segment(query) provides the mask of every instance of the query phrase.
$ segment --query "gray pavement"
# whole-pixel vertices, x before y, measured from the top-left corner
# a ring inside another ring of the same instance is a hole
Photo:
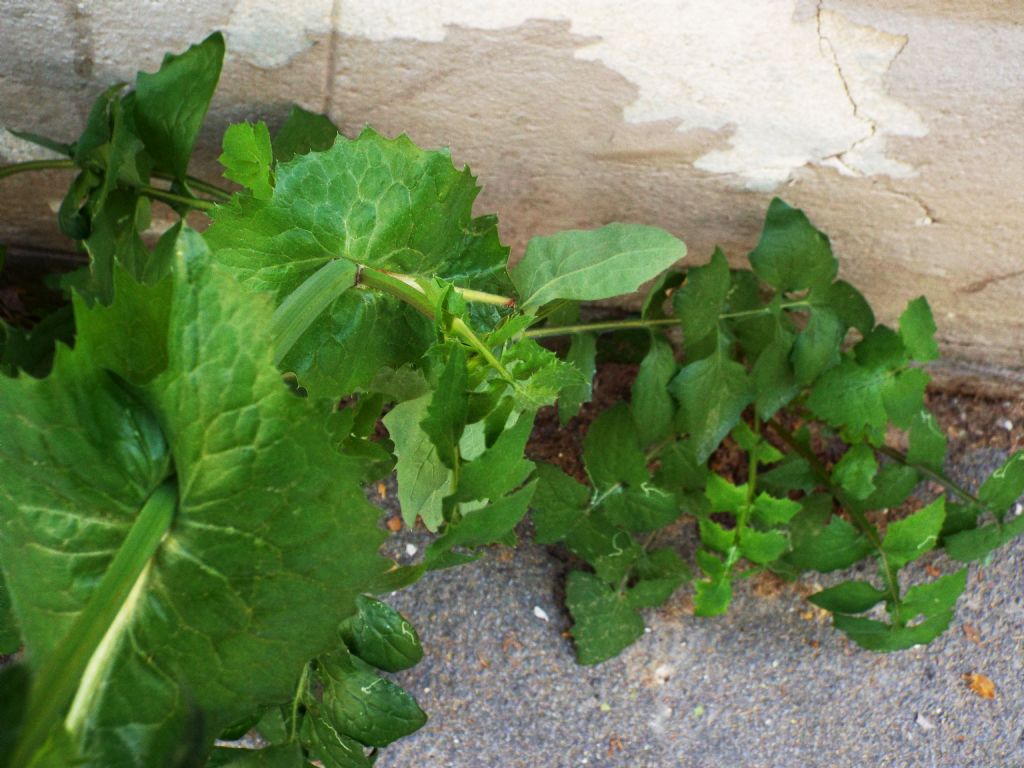
[[[648,634],[619,657],[596,667],[577,667],[565,631],[571,625],[560,596],[566,564],[553,552],[525,541],[517,551],[493,552],[475,564],[433,574],[389,599],[418,626],[427,654],[419,666],[395,677],[418,698],[431,719],[420,732],[385,749],[377,765],[381,768],[564,767],[829,768],[892,766],[902,768],[1011,768],[1024,765],[1024,540],[1000,550],[986,568],[973,567],[951,630],[929,646],[886,656],[862,651],[844,639],[799,595],[839,580],[840,575],[813,576],[778,590],[752,580],[740,586],[728,616],[715,619],[694,618],[685,595],[677,595],[663,608],[647,612]],[[968,452],[952,473],[971,486],[1003,458],[988,448]],[[984,674],[996,684],[996,699],[983,699],[971,691],[962,677],[970,673]],[[679,526],[658,544],[675,543],[685,555],[693,554],[693,527]],[[923,575],[923,568],[953,569],[943,556],[929,556],[907,570]],[[406,532],[395,545],[423,547],[423,537]]]

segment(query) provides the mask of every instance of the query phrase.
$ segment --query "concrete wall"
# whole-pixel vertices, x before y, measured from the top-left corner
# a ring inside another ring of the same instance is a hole
[[[216,0],[177,2],[0,0],[0,123],[69,140],[79,132],[92,98],[106,84],[157,67],[164,50],[180,50],[217,28],[227,34],[229,56],[195,169],[199,175],[216,176],[217,139],[227,122],[244,118],[280,123],[291,101],[329,114],[349,133],[368,123],[389,134],[405,131],[423,146],[451,145],[456,161],[470,164],[485,187],[478,210],[500,212],[504,237],[518,252],[531,235],[619,220],[658,223],[685,238],[695,259],[702,260],[720,243],[738,264],[755,241],[768,200],[774,193],[801,207],[832,237],[845,277],[864,289],[885,320],[893,320],[909,298],[925,292],[933,303],[945,352],[964,363],[1024,369],[1024,129],[1024,4],[1017,0],[822,0],[654,0],[637,4],[597,0]],[[43,181],[21,177],[0,183],[1,241],[37,247],[64,247],[50,218],[66,178],[52,174]],[[7,134],[0,134],[0,161],[24,159],[30,150]]]

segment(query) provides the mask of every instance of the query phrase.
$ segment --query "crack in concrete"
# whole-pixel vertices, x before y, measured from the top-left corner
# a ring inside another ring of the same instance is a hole
[[[824,49],[827,45],[827,55],[830,59],[839,79],[845,95],[851,107],[853,116],[868,126],[869,134],[853,142],[847,149],[822,159],[833,160],[844,167],[851,175],[864,176],[861,172],[851,168],[845,163],[844,156],[866,141],[870,140],[876,135],[878,128],[876,121],[861,114],[860,108],[850,90],[848,81],[839,60],[835,47],[822,28],[822,15],[824,11],[824,0],[818,0],[815,12],[815,18],[816,30],[819,42],[819,51],[825,53]]]
[[[322,114],[329,116],[333,105],[334,81],[337,62],[337,51],[339,43],[341,14],[341,0],[332,0],[330,19],[331,30],[328,39],[329,48],[325,68],[325,74],[323,83]]]
[[[956,290],[957,294],[971,294],[981,292],[992,284],[1019,277],[1024,276],[1024,269],[1020,269],[1009,273],[989,277],[968,284]]]
[[[919,197],[912,193],[887,187],[885,191],[894,196],[912,203],[918,207],[921,211],[922,215],[915,223],[920,226],[931,226],[929,225],[940,223],[933,210]]]

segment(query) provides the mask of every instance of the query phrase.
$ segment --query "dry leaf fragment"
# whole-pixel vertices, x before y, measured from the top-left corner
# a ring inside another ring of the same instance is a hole
[[[994,682],[986,676],[979,673],[970,673],[963,676],[964,681],[967,683],[969,689],[979,697],[990,700],[996,698],[996,688]]]
[[[932,564],[928,564],[924,567],[928,575],[933,578],[938,578],[942,575],[940,570],[936,566]]]
[[[980,633],[978,631],[972,624],[964,623],[962,629],[965,636],[970,642],[980,645],[981,641]]]
[[[622,752],[624,748],[621,738],[617,736],[613,736],[609,738],[608,757],[612,758],[616,752]]]
[[[398,532],[402,526],[402,520],[400,516],[394,515],[386,519],[386,528],[393,533]]]
[[[387,491],[387,487],[385,483],[381,482],[377,484],[377,493],[380,499],[386,499],[388,494]]]

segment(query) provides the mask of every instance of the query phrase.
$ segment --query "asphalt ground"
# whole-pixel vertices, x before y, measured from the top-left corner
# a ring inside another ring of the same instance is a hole
[[[816,768],[895,766],[902,768],[1010,768],[1024,765],[1024,541],[1019,540],[998,551],[987,566],[971,566],[968,585],[950,629],[930,645],[890,655],[862,651],[831,627],[828,617],[805,601],[803,596],[842,579],[845,574],[811,575],[793,584],[755,578],[739,585],[729,614],[715,619],[694,617],[685,588],[660,609],[645,612],[647,634],[617,658],[591,668],[576,665],[567,631],[571,624],[561,595],[567,564],[557,549],[539,547],[526,540],[515,550],[495,549],[475,564],[429,574],[418,583],[388,599],[418,627],[427,653],[418,667],[396,676],[431,717],[421,731],[386,748],[377,764],[381,768],[551,767]],[[1005,451],[983,445],[961,450],[949,472],[972,488],[1004,459]],[[913,580],[957,568],[941,554],[929,554],[904,571]],[[655,544],[677,546],[683,555],[692,555],[696,540],[693,526],[682,525],[668,531]],[[404,559],[415,558],[427,540],[423,534],[405,531],[392,544]],[[983,675],[994,683],[995,698],[984,698],[970,688],[968,675]],[[851,573],[870,578],[875,567],[867,563]]]

